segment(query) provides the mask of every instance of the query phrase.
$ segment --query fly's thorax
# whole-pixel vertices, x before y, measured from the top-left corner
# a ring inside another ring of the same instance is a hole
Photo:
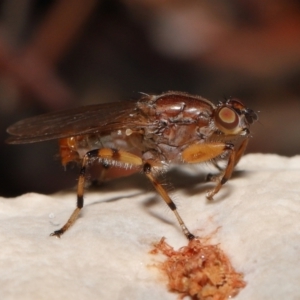
[[[211,116],[213,111],[215,107],[211,102],[199,96],[192,96],[184,93],[176,92],[169,92],[158,96],[152,95],[146,96],[140,100],[137,104],[137,106],[141,112],[148,117],[152,118],[153,117],[158,120],[168,120],[179,123],[188,123],[197,122],[200,118],[204,123]]]
[[[170,92],[157,96],[148,96],[138,103],[138,107],[143,115],[147,115],[148,124],[144,129],[144,139],[147,143],[147,147],[159,147],[160,144],[171,147],[180,147],[185,144],[193,142],[206,135],[210,129],[207,129],[210,123],[212,114],[215,107],[212,103],[205,99],[197,96],[193,96],[182,93],[174,92]]]

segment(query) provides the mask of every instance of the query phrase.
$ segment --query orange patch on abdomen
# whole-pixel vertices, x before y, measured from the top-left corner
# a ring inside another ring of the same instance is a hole
[[[70,162],[78,162],[80,159],[79,154],[77,150],[77,139],[74,137],[69,137],[71,138],[67,138],[61,139],[59,141],[59,151],[61,159],[62,165],[65,166]]]

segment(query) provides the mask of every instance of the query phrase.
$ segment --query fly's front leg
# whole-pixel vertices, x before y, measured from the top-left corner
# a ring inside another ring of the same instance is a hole
[[[80,171],[77,188],[77,206],[65,225],[60,229],[52,233],[51,236],[55,236],[60,237],[67,229],[73,225],[77,218],[83,206],[84,200],[83,201],[84,188],[86,177],[86,170],[89,162],[95,159],[99,159],[103,164],[107,164],[126,165],[136,167],[142,167],[142,159],[139,157],[131,153],[119,150],[107,148],[98,149],[87,152],[84,156],[82,161],[82,165]]]
[[[222,176],[208,176],[208,180],[217,182],[217,186],[212,190],[208,192],[206,196],[210,200],[212,200],[214,195],[219,191],[222,185],[226,183],[226,182],[231,176],[234,168],[237,164],[241,158],[244,153],[247,146],[248,145],[249,137],[248,137],[244,139],[236,151],[231,144],[226,144],[228,149],[225,148],[225,150],[228,150],[230,154],[229,155],[227,166],[221,175]]]
[[[177,210],[177,208],[175,204],[170,197],[166,191],[162,186],[157,180],[155,176],[154,177],[153,169],[155,162],[147,161],[144,164],[143,170],[145,174],[150,180],[156,190],[166,203],[173,212],[175,215],[181,227],[183,232],[188,239],[191,240],[195,238],[196,237],[192,234],[190,232],[186,226],[184,222],[180,216]]]
[[[207,192],[206,196],[209,200],[213,200],[213,196],[217,193],[218,193],[222,186],[223,185],[229,180],[231,176],[235,165],[236,159],[236,153],[232,144],[225,144],[224,151],[228,151],[229,152],[229,156],[227,165],[225,169],[217,179],[215,180],[217,183],[214,189],[211,190]]]
[[[244,153],[248,144],[249,140],[249,136],[247,135],[241,143],[235,152],[235,157],[234,166],[236,166],[240,160]],[[208,174],[207,177],[207,181],[217,181],[219,177],[220,176],[215,176],[211,174]],[[219,166],[216,161],[212,161],[213,164],[220,172],[224,170],[220,167]]]
[[[235,166],[238,163],[245,151],[249,141],[249,136],[247,136],[243,141],[236,152],[235,162]]]
[[[221,155],[225,151],[229,151],[229,156],[227,165],[225,169],[220,176],[210,178],[217,183],[215,188],[207,192],[206,197],[210,200],[212,200],[214,195],[219,191],[223,184],[225,184],[232,175],[233,169],[236,163],[236,152],[234,148],[234,145],[230,143],[225,143],[217,143],[194,144],[188,147],[183,151],[182,156],[183,161],[187,163],[199,163],[208,161],[217,157]]]

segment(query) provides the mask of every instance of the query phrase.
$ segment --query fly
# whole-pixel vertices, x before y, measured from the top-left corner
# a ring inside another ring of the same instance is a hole
[[[8,144],[19,144],[32,143],[55,139],[59,139],[59,145],[61,160],[64,166],[71,162],[77,162],[80,166],[80,170],[77,188],[77,206],[67,222],[61,229],[55,231],[50,235],[59,237],[75,222],[83,206],[84,187],[86,179],[87,169],[93,162],[98,161],[103,167],[103,172],[108,172],[114,168],[122,169],[126,172],[132,173],[142,171],[151,182],[158,193],[172,210],[186,237],[191,240],[195,237],[188,229],[178,212],[176,206],[158,179],[161,172],[166,170],[170,164],[192,164],[206,162],[211,162],[218,167],[218,160],[227,160],[226,168],[220,170],[220,174],[211,178],[216,183],[214,188],[206,193],[207,199],[212,200],[215,195],[231,176],[234,168],[244,153],[250,137],[250,127],[253,122],[258,120],[257,114],[252,110],[244,106],[238,99],[230,98],[216,105],[204,98],[180,92],[167,92],[160,95],[144,95],[140,100],[87,106],[59,112],[49,113],[20,121],[9,127],[6,131],[12,136],[7,139]]]

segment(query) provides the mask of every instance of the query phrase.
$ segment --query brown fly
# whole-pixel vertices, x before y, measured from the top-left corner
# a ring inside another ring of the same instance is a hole
[[[205,162],[211,162],[218,166],[218,160],[227,160],[226,168],[220,170],[220,174],[212,178],[216,183],[215,187],[207,193],[207,198],[212,199],[222,186],[231,176],[234,166],[238,163],[246,148],[250,135],[250,125],[259,118],[254,111],[245,107],[240,101],[234,98],[230,98],[216,105],[201,97],[179,92],[169,92],[159,95],[145,95],[138,101],[132,101],[94,105],[58,112],[50,113],[20,121],[9,127],[6,131],[13,136],[6,141],[10,144],[21,144],[38,142],[55,139],[59,139],[61,160],[63,165],[76,161],[81,165],[77,189],[77,206],[67,222],[62,228],[50,234],[59,237],[75,222],[83,206],[84,187],[86,179],[87,167],[97,160],[107,170],[114,168],[120,168],[132,172],[142,171],[149,179],[157,191],[174,213],[184,233],[188,239],[193,239],[194,235],[189,231],[178,212],[176,206],[158,179],[158,175],[172,163],[179,164],[185,163],[190,164]]]

